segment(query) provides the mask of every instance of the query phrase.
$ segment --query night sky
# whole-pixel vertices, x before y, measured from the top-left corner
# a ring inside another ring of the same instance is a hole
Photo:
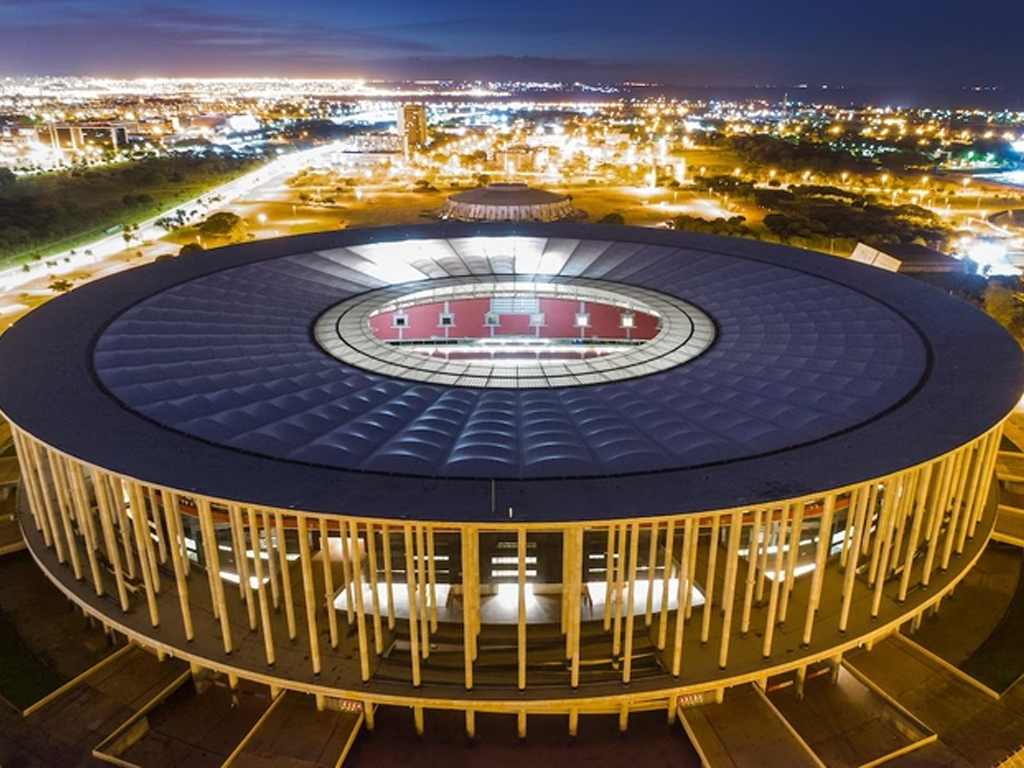
[[[1017,47],[1024,32],[1024,0],[993,0],[971,4],[961,0],[859,0],[855,3],[799,0],[622,0],[377,0],[208,0],[204,2],[139,2],[135,0],[0,0],[0,75],[77,74],[109,76],[287,76],[522,79],[606,81],[647,80],[683,85],[790,85],[798,82],[913,87],[995,85],[1015,94],[1023,90],[1024,62]]]

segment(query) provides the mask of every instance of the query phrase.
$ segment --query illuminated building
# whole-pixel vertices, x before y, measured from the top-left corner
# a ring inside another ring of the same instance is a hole
[[[354,230],[246,244],[135,269],[82,287],[34,312],[0,337],[0,408],[11,423],[23,471],[28,548],[49,577],[86,612],[150,647],[218,672],[362,706],[371,726],[375,706],[409,707],[422,729],[425,709],[464,709],[471,734],[477,712],[515,712],[522,735],[532,714],[562,714],[574,733],[581,714],[617,712],[624,728],[632,711],[718,697],[725,688],[827,661],[886,635],[936,605],[974,564],[992,533],[996,506],[989,490],[1003,422],[1021,395],[1024,373],[1017,344],[983,314],[920,283],[842,260],[765,244],[680,233],[569,225],[497,224]]]
[[[446,201],[441,212],[441,218],[462,221],[532,221],[553,222],[572,218],[578,215],[569,196],[530,187],[522,183],[495,183],[482,187],[453,194]]]
[[[423,147],[427,141],[427,123],[426,106],[422,104],[405,104],[398,108],[398,132],[402,139],[404,150],[407,156],[412,150]]]

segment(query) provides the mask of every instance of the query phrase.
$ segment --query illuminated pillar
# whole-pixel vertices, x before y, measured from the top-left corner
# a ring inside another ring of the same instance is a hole
[[[931,524],[927,535],[928,545],[921,582],[922,586],[927,587],[930,583],[938,542],[939,535],[945,511],[946,502],[948,498],[952,472],[953,457],[947,455],[941,462],[942,467],[941,480],[938,491],[934,499],[930,517]]]
[[[223,580],[220,574],[220,566],[218,548],[210,503],[208,499],[200,498],[197,501],[199,518],[207,569],[210,581],[212,598],[215,606],[214,614],[219,617],[221,625],[223,643],[225,654],[230,654],[233,648],[230,624],[224,591]]]
[[[661,600],[657,645],[658,650],[664,650],[667,639],[670,579],[673,563],[673,558],[675,527],[675,521],[673,517],[668,521],[664,549]],[[683,580],[683,575],[680,571],[679,578]]]
[[[255,631],[257,627],[256,607],[252,592],[252,585],[245,540],[245,526],[238,505],[230,504],[228,508],[236,566],[238,573],[240,595],[246,607],[250,630]]]
[[[429,594],[430,608],[430,628],[432,632],[436,632],[438,628],[437,601],[436,578],[435,547],[434,530],[433,526],[426,526],[427,552]]]
[[[692,584],[689,577],[691,561],[695,555],[694,543],[696,538],[695,529],[695,520],[691,517],[687,517],[684,522],[684,536],[682,546],[682,557],[679,571],[676,620],[674,636],[672,664],[672,673],[675,678],[680,674],[686,612],[692,590]]]
[[[619,527],[618,538],[618,549],[613,603],[613,647],[612,652],[614,657],[619,656],[621,649],[621,636],[623,612],[625,595],[625,574],[627,554],[626,545],[627,528],[624,523]]]
[[[570,584],[568,648],[570,663],[571,686],[575,689],[579,686],[580,663],[581,614],[581,604],[584,590],[586,588],[589,602],[589,588],[583,584],[583,555],[584,529],[580,526],[574,526],[569,533],[570,544],[568,562],[569,562]]]
[[[371,601],[373,624],[374,646],[376,655],[381,656],[384,650],[383,643],[383,632],[380,605],[376,544],[376,526],[370,522],[367,526],[367,547],[369,578],[369,584],[371,592]]]
[[[300,557],[300,567],[302,576],[304,600],[307,619],[307,631],[310,648],[310,658],[314,675],[319,675],[321,670],[321,661],[316,611],[316,603],[311,554],[309,545],[307,523],[305,516],[299,515],[297,519],[298,538]]]
[[[991,487],[995,468],[1002,431],[1001,424],[990,433],[990,444],[988,450],[988,461],[982,470],[981,481],[981,486],[979,490],[979,497],[973,507],[973,513],[967,537],[973,538],[977,524],[983,516]]]
[[[269,510],[265,510],[261,513],[254,510],[257,521],[262,529],[262,537],[267,555],[268,574],[271,594],[271,605],[275,611],[280,611],[280,595],[281,589],[278,582],[277,559],[275,555],[274,536],[274,530],[271,520],[271,514]],[[254,550],[259,553],[259,547]],[[259,538],[255,543],[259,544]]]
[[[416,578],[413,547],[414,541],[412,526],[406,523],[403,528],[408,596],[410,651],[412,666],[412,678],[414,687],[419,687],[421,681],[420,670],[419,644],[417,618]],[[422,711],[420,711],[420,722],[418,732],[422,733]]]
[[[321,537],[321,549],[322,565],[325,584],[325,607],[327,612],[331,647],[335,650],[338,646],[339,640],[338,621],[334,603],[335,593],[333,577],[333,567],[330,549],[328,519],[322,515],[319,519],[319,526]]]
[[[762,654],[765,659],[770,658],[775,627],[780,585],[782,579],[783,557],[788,525],[789,512],[791,504],[782,508],[779,523],[774,565],[774,570],[770,592],[768,611],[766,619]]]
[[[103,581],[97,556],[98,547],[92,512],[79,469],[79,464],[69,459],[62,457],[63,471],[70,484],[70,492],[76,519],[79,523],[81,531],[85,540],[85,548],[96,595],[101,597],[104,593]]]
[[[819,519],[818,544],[810,592],[808,600],[808,608],[803,635],[802,645],[806,646],[810,644],[812,635],[814,619],[819,604],[824,577],[824,571],[831,545],[831,528],[834,512],[836,494],[831,494],[825,498],[823,514]],[[799,538],[800,532],[795,530],[795,538]],[[792,577],[787,573],[787,579]]]
[[[335,520],[339,530],[339,542],[341,546],[341,555],[342,577],[346,598],[345,602],[347,623],[351,626],[354,618],[354,602],[352,570],[350,555],[350,537],[347,522],[343,518]]]
[[[803,524],[806,508],[804,501],[796,504],[794,517],[790,521],[790,540],[784,568],[785,575],[782,584],[783,588],[780,597],[777,622],[782,625],[787,621],[789,603],[796,580],[795,576],[798,557],[802,538]]]
[[[748,545],[748,558],[745,585],[744,603],[740,630],[741,636],[746,636],[749,630],[753,603],[754,591],[756,584],[756,566],[761,543],[761,529],[762,509],[755,509]]]
[[[67,560],[66,552],[57,520],[58,515],[54,512],[52,498],[47,481],[47,477],[41,460],[42,454],[38,443],[34,440],[28,440],[29,452],[32,458],[32,463],[37,474],[41,496],[49,529],[52,533],[52,544],[55,550],[59,563],[64,564]]]
[[[74,574],[76,580],[81,581],[83,577],[82,569],[73,525],[70,517],[69,502],[66,491],[63,477],[59,464],[59,458],[53,450],[49,449],[46,451],[50,477],[57,496],[57,505],[60,515],[61,527],[64,533],[66,544],[70,557]]]
[[[517,542],[518,568],[517,572],[518,592],[517,630],[518,668],[517,685],[520,690],[524,690],[526,686],[527,658],[526,601],[526,571],[527,539],[525,527],[520,526],[517,530]]]
[[[417,525],[415,529],[416,537],[416,555],[418,587],[417,595],[418,599],[418,607],[421,635],[420,647],[422,659],[430,658],[430,630],[426,560],[425,525]]]
[[[359,648],[361,678],[364,683],[370,679],[369,652],[369,645],[366,628],[365,605],[362,581],[362,562],[358,523],[353,521],[348,525],[350,547],[352,558],[353,589],[355,596],[356,607],[357,633]]]
[[[922,523],[925,517],[925,506],[932,475],[933,465],[929,464],[919,471],[918,485],[914,503],[913,517],[906,550],[905,557],[898,595],[899,602],[904,602],[908,591],[912,572],[913,561],[917,553],[917,549]]]
[[[723,608],[724,612],[721,641],[719,655],[719,669],[725,669],[727,662],[735,598],[735,592],[739,562],[739,545],[742,528],[742,512],[737,511],[732,514],[728,547],[723,602]]]
[[[187,560],[187,553],[181,530],[181,523],[177,495],[167,489],[161,489],[160,493],[162,501],[170,539],[170,554],[175,574],[176,586],[187,641],[194,640],[194,630],[189,599],[189,588],[183,560]]]
[[[709,638],[711,617],[713,610],[713,596],[717,563],[718,541],[720,526],[720,514],[715,513],[712,518],[712,522],[707,571],[705,585],[705,601],[702,614],[702,624],[700,640],[702,645],[707,643]]]
[[[626,619],[623,670],[623,683],[628,685],[631,679],[633,647],[633,634],[635,619],[635,600],[639,535],[639,527],[638,523],[632,523],[629,528],[629,562],[628,591],[625,603]]]
[[[660,527],[658,523],[652,523],[649,528],[650,532],[647,562],[647,583],[645,617],[645,626],[650,626],[652,622],[654,587],[656,571],[657,557],[657,551],[660,531]]]
[[[839,632],[846,632],[852,602],[858,561],[860,556],[862,539],[864,537],[869,515],[869,500],[871,495],[863,487],[858,499],[856,511],[851,510],[847,513],[855,516],[853,531],[853,540],[848,556],[844,576],[839,626]]]
[[[473,690],[473,664],[474,660],[473,647],[475,635],[472,622],[470,595],[473,585],[471,562],[471,551],[472,543],[469,536],[469,529],[464,528],[460,534],[462,573],[463,615],[464,671],[464,683],[466,690]],[[467,709],[467,732],[472,739],[473,729],[470,720],[470,711]]]
[[[282,513],[276,511],[273,515],[277,541],[277,550],[280,562],[279,567],[281,578],[289,640],[294,641],[297,637],[297,630],[293,596],[292,592],[291,575],[287,554],[287,544]]]
[[[123,612],[127,612],[130,606],[121,559],[121,554],[115,538],[108,496],[104,491],[102,478],[98,469],[92,468],[91,473],[105,545],[106,553],[110,561],[116,582],[120,604]]]
[[[269,602],[263,576],[263,560],[260,545],[259,514],[250,506],[247,510],[250,542],[252,546],[256,586],[257,591],[267,664],[273,666],[276,660],[271,623]]]
[[[611,612],[613,596],[614,576],[615,561],[614,558],[615,526],[609,525],[607,532],[606,553],[606,583],[603,627],[606,632],[611,629]]]
[[[149,535],[148,527],[145,516],[140,510],[138,505],[140,496],[134,483],[129,483],[129,492],[132,504],[133,522],[133,528],[135,535],[136,545],[140,560],[140,569],[142,573],[151,623],[153,627],[157,627],[160,621],[158,607],[156,601],[156,590],[149,561],[151,554],[146,541]]]
[[[22,484],[26,490],[29,500],[29,506],[36,529],[42,533],[45,546],[50,549],[53,545],[51,532],[43,510],[40,492],[37,487],[36,469],[33,463],[30,451],[26,445],[27,438],[12,425],[11,433],[19,463]]]
[[[385,575],[387,614],[387,623],[389,630],[394,630],[395,626],[394,595],[392,565],[391,538],[390,532],[387,522],[382,525],[382,540]]]

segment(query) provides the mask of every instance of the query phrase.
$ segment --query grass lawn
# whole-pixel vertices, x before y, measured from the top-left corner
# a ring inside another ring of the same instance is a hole
[[[961,670],[982,683],[987,687],[1001,694],[1005,693],[1014,683],[1024,675],[1024,656],[1021,652],[1021,638],[1024,638],[1024,574],[1018,581],[1017,588],[1000,622],[995,629],[961,666]]]
[[[0,697],[20,712],[61,686],[65,681],[42,663],[25,644],[2,611],[0,611]]]

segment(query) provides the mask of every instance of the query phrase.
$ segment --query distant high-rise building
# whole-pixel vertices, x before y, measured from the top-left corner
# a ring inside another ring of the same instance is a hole
[[[422,104],[405,104],[398,109],[398,129],[402,140],[404,151],[408,154],[412,149],[424,146],[427,140],[427,126],[426,107]]]

